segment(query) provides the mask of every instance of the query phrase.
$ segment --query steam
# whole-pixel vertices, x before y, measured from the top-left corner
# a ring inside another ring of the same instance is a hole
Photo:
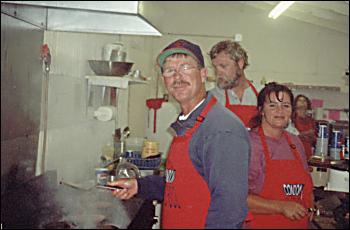
[[[112,196],[112,192],[108,190],[99,189],[95,187],[87,191],[74,188],[61,184],[59,187],[56,198],[62,209],[63,213],[63,220],[73,224],[74,227],[78,228],[89,229],[98,227],[99,224],[111,224],[119,228],[127,228],[141,206],[143,201],[136,199],[128,201],[122,201]]]

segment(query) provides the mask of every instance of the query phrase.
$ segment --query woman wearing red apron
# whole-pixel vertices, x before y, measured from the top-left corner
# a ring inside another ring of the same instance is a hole
[[[299,137],[301,140],[304,146],[307,157],[307,160],[311,158],[313,154],[313,152],[312,148],[316,142],[316,124],[314,119],[307,114],[307,110],[311,110],[311,103],[309,99],[305,96],[303,95],[299,95],[295,98],[294,103],[294,107],[296,110],[294,116],[293,123],[294,121],[295,126],[299,132]]]
[[[258,92],[252,84],[245,76],[244,70],[248,65],[248,57],[246,52],[239,43],[227,40],[228,41],[222,41],[213,46],[210,52],[211,61],[214,68],[217,79],[217,86],[210,91],[214,96],[218,98],[219,102],[239,117],[246,127],[249,127],[249,122],[252,117],[256,115],[257,111],[256,106],[256,100]],[[230,97],[235,103],[230,104]],[[231,92],[234,95],[230,96]]]
[[[313,207],[313,194],[312,190],[313,186],[307,165],[304,150],[300,140],[295,136],[285,131],[284,128],[291,116],[292,110],[293,94],[287,87],[274,83],[270,83],[259,92],[258,101],[259,114],[253,120],[254,125],[250,134],[251,136],[252,149],[249,173],[249,189],[248,202],[249,212],[253,215],[247,224],[249,228],[300,228],[304,229],[308,228],[308,223],[310,216],[307,209]]]

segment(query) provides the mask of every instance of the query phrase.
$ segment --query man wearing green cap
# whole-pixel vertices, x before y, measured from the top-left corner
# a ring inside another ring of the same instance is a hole
[[[171,126],[176,133],[169,150],[166,163],[165,178],[160,176],[149,176],[137,179],[122,179],[109,184],[113,186],[117,185],[123,188],[112,192],[117,198],[128,199],[135,195],[147,199],[163,201],[161,223],[163,228],[241,228],[247,212],[248,172],[248,165],[250,149],[249,137],[245,128],[239,120],[213,97],[206,92],[205,83],[207,72],[201,50],[197,45],[185,40],[177,40],[165,48],[157,58],[161,70],[164,83],[169,93],[180,104],[181,113],[177,119]]]

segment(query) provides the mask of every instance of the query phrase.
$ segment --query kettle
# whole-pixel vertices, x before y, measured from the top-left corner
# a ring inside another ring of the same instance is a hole
[[[115,174],[116,178],[140,178],[140,172],[137,166],[136,165],[129,162],[125,158],[121,157],[119,157],[119,162],[115,171]]]

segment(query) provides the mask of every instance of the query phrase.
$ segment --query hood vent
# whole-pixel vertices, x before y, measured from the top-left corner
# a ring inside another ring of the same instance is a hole
[[[121,34],[140,35],[161,36],[161,33],[139,13],[139,1],[1,1],[1,11],[6,14],[28,22],[47,30],[58,31],[85,32],[100,33]]]

